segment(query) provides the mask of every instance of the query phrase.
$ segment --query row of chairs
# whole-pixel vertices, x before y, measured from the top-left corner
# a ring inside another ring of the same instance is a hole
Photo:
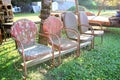
[[[24,75],[24,79],[26,79],[27,73],[27,67],[26,62],[32,60],[39,58],[41,58],[48,55],[51,55],[52,61],[52,65],[55,66],[55,60],[54,62],[55,56],[55,52],[58,51],[58,64],[62,63],[61,62],[61,57],[62,51],[72,49],[70,48],[75,48],[76,51],[77,49],[76,56],[77,57],[81,56],[80,55],[80,49],[89,45],[91,45],[91,48],[95,47],[94,46],[94,35],[95,31],[90,27],[91,29],[91,31],[89,31],[87,32],[89,24],[85,29],[82,24],[82,26],[85,33],[86,34],[82,33],[81,35],[80,30],[78,30],[78,24],[75,15],[71,12],[66,12],[65,14],[64,12],[63,19],[62,17],[63,23],[59,18],[54,16],[50,16],[44,21],[43,26],[44,34],[38,32],[38,28],[35,24],[35,23],[30,20],[26,19],[22,19],[15,22],[12,27],[11,30],[11,35],[16,42],[17,46],[19,52],[22,57],[24,66],[23,65]],[[52,46],[48,46],[41,44],[37,43],[36,40],[36,35],[38,35],[46,37],[48,39],[48,43]],[[62,33],[63,29],[66,33],[67,37],[63,36]],[[85,17],[80,17],[83,19],[85,19]],[[91,33],[89,34],[88,32],[89,32]]]
[[[80,33],[80,37],[81,41],[90,41],[94,38],[92,37],[99,36],[101,37],[101,44],[103,41],[103,37],[104,31],[101,24],[100,23],[96,23],[99,27],[101,29],[97,29],[95,30],[89,23],[89,21],[85,12],[84,11],[80,11],[79,14],[80,18],[80,22],[78,22],[77,18],[76,20],[76,15],[74,13],[70,12],[65,12],[62,17],[63,22],[65,27],[68,28],[74,29],[75,30]],[[67,33],[69,38],[74,38],[76,37],[70,34],[68,33],[70,32]],[[92,44],[93,46],[92,47],[94,48],[94,40]],[[79,23],[81,24],[78,24]]]

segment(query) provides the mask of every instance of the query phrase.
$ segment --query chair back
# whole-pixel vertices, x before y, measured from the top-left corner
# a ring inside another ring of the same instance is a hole
[[[64,27],[67,28],[73,29],[77,31],[78,31],[78,24],[75,14],[71,12],[66,12],[63,17]],[[75,35],[70,33],[72,32],[66,32],[67,34],[70,38],[74,36]]]
[[[47,34],[53,33],[51,34],[55,34],[60,37],[61,37],[61,31],[63,27],[61,20],[54,16],[50,16],[44,21],[43,26],[44,33],[45,32],[49,33]]]
[[[84,11],[80,11],[79,13],[80,17],[80,24],[83,25],[81,24],[85,25],[89,25],[89,23],[86,13]],[[88,27],[82,26],[81,27],[81,31],[84,32],[88,31]]]
[[[15,39],[17,43],[17,47],[20,47],[20,42],[22,44],[24,48],[27,47],[31,46],[35,44],[35,40],[36,34],[38,30],[37,27],[34,22],[31,21],[26,19],[21,19],[17,21],[16,21],[11,28],[11,35],[14,39],[15,37]]]

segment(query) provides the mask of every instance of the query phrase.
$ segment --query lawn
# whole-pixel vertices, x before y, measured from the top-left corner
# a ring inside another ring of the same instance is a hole
[[[105,31],[104,39],[103,44],[100,44],[100,37],[95,38],[95,48],[91,50],[88,51],[88,50],[84,48],[81,52],[81,56],[77,58],[75,58],[73,52],[72,52],[68,55],[66,55],[62,56],[62,64],[59,66],[52,69],[50,67],[50,61],[47,61],[45,62],[32,67],[28,68],[28,76],[27,80],[120,80],[120,43],[119,45],[120,37],[120,28],[106,28]],[[15,50],[15,45],[14,41],[10,38],[7,38],[7,41],[0,45],[0,80],[22,80],[21,74],[15,69],[14,64],[14,60],[18,60],[18,65],[21,61],[19,57],[19,55],[16,49]]]
[[[14,17],[13,21],[14,21],[24,18],[34,21],[39,21],[41,19],[39,17],[40,13],[16,13],[15,15],[14,13]]]

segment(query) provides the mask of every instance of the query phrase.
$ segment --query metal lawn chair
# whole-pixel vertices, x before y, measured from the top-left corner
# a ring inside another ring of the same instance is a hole
[[[37,43],[36,40],[36,35],[40,35],[44,36],[43,34],[39,33],[38,34],[38,29],[34,22],[31,21],[26,19],[21,19],[17,21],[16,21],[11,28],[11,35],[16,42],[17,48],[19,52],[22,57],[24,66],[23,67],[24,73],[24,77],[26,80],[27,72],[27,61],[34,60],[36,59],[45,57],[47,55],[51,55],[52,57],[52,61],[53,59],[52,63],[54,66],[54,54],[53,45],[51,48],[45,45]],[[50,38],[49,36],[49,40],[53,40]]]
[[[80,49],[79,46],[80,48],[79,44],[80,42],[79,38],[80,40],[79,35],[76,31],[69,29],[63,29],[63,24],[59,18],[54,16],[51,16],[47,18],[43,24],[43,27],[44,31],[47,35],[52,37],[53,44],[56,50],[57,49],[59,52],[58,58],[59,62],[60,65],[61,61],[61,52],[65,50],[68,50],[72,48],[77,47],[77,51],[76,56],[78,57],[80,54]],[[76,35],[77,39],[76,41],[74,40],[72,40],[68,38],[63,36],[62,34],[62,30],[64,30],[74,33]],[[50,41],[49,43],[51,43]],[[53,35],[50,35],[51,34]]]
[[[89,27],[93,27],[90,25],[89,26],[89,21],[87,16],[85,12],[84,11],[80,11],[79,13],[80,17],[80,22],[81,26],[80,24],[81,33],[84,34],[93,34],[93,33],[91,33],[90,29],[89,31]],[[103,37],[104,31],[101,25],[102,24],[96,23],[99,25],[100,29],[95,30],[94,28],[94,35],[95,36],[101,36],[101,44],[103,41]],[[88,27],[87,28],[87,26],[88,26]]]
[[[89,35],[89,34],[81,34],[79,29],[78,29],[78,23],[75,14],[73,12],[66,12],[63,14],[62,19],[63,19],[64,26],[65,28],[69,28],[75,30],[75,31],[79,32],[80,35],[80,39],[82,44],[81,45],[84,43],[84,44],[86,44],[86,45],[84,45],[84,47],[87,46],[87,42],[91,42],[91,47],[93,47],[94,46],[93,41],[94,41],[94,36],[93,35]],[[75,39],[76,41],[77,37],[73,34],[71,32],[68,32],[68,31],[66,32],[68,37],[72,39]],[[81,48],[83,47],[82,45]],[[91,31],[91,32],[93,32]],[[89,44],[88,45],[89,45]]]

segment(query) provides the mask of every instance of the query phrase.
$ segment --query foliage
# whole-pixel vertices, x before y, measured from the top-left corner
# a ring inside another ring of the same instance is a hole
[[[83,48],[83,52],[80,57],[75,59],[75,56],[71,55],[65,56],[67,57],[62,58],[63,61],[61,65],[55,68],[51,69],[49,69],[46,63],[40,64],[31,68],[28,69],[28,74],[32,77],[27,79],[30,80],[36,80],[36,78],[39,80],[39,79],[44,80],[119,80],[120,76],[120,62],[120,47],[118,43],[120,41],[119,37],[120,33],[120,29],[116,29],[112,28],[114,29],[107,29],[109,30],[105,32],[104,39],[104,43],[99,45],[97,45],[99,42],[99,38],[96,38],[95,40],[97,44],[96,45],[94,50],[88,51],[84,49]],[[15,47],[14,41],[11,39],[7,39],[10,41],[3,43],[0,47],[0,80],[22,80],[22,78],[19,72],[14,68],[13,64],[15,59],[19,60],[18,57],[18,53]],[[41,73],[37,71],[40,71],[37,69],[42,67],[44,71],[45,70],[47,70]]]
[[[38,2],[43,0],[11,0],[12,4],[15,5],[24,4],[22,5],[26,4],[30,4],[32,2]]]
[[[111,6],[115,6],[120,5],[120,4],[119,2],[118,4],[119,0],[105,0],[105,5]],[[101,3],[103,2],[99,0],[95,0],[95,2],[100,3]]]
[[[97,45],[94,50],[89,51],[85,51],[79,58],[75,59],[72,57],[64,60],[64,63],[57,68],[54,69],[48,72],[46,76],[50,76],[46,79],[49,80],[80,80],[119,80],[120,76],[120,58],[120,51],[119,49],[120,47],[118,43],[120,41],[119,37],[120,33],[120,28],[119,30],[115,29],[111,29],[111,31],[110,32],[106,32],[104,38],[104,43],[100,45]],[[98,38],[97,39],[98,41]]]
[[[119,0],[105,0],[105,2],[103,3],[104,0],[78,0],[80,5],[87,7],[89,9],[95,9],[93,8],[98,9],[101,5],[101,7],[105,7],[109,9],[111,7],[113,7],[113,10],[115,8],[119,9],[120,7],[120,5]]]
[[[21,3],[27,4],[33,2],[42,1],[40,0],[11,0],[12,3],[18,3],[23,2]]]
[[[79,6],[79,11],[88,11],[88,9],[83,6]],[[67,10],[69,11],[76,11],[76,6],[72,6],[72,7]]]
[[[85,49],[82,49],[81,55],[79,58],[75,58],[74,54],[71,53],[71,55],[68,54],[68,55],[62,57],[62,64],[59,66],[52,69],[48,66],[50,63],[50,61],[44,62],[46,63],[39,64],[30,68],[28,68],[28,76],[30,76],[31,77],[26,79],[29,80],[119,80],[120,78],[120,46],[119,44],[120,40],[119,35],[120,37],[120,28],[108,28],[105,30],[104,41],[103,39],[103,44],[98,44],[100,43],[100,39],[99,37],[95,39],[95,47],[94,49],[89,51]],[[0,45],[0,80],[23,80],[19,72],[15,69],[14,64],[14,60],[15,60],[19,61],[18,63],[20,64],[19,54],[18,53],[16,48],[15,47],[15,42],[10,38],[8,38],[7,41]],[[14,16],[16,17],[20,17],[18,14]],[[25,15],[24,13],[24,16],[21,17],[24,17]]]
[[[79,5],[84,6],[90,9],[91,8],[97,7],[96,3],[92,0],[77,0],[79,1]]]

